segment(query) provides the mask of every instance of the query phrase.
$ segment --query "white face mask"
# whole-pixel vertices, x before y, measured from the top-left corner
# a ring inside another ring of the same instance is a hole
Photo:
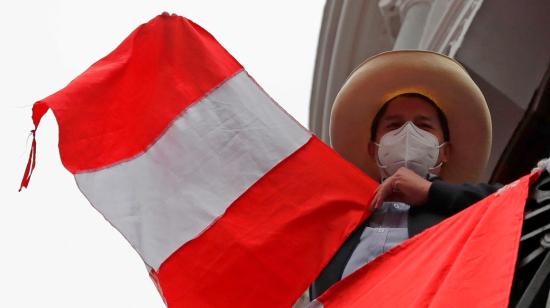
[[[436,165],[439,154],[439,149],[446,143],[439,144],[437,137],[430,133],[415,126],[412,122],[408,121],[401,127],[395,130],[389,132],[382,136],[380,143],[375,143],[378,147],[378,161],[377,163],[381,173],[382,180],[392,175],[401,167],[405,167],[413,171],[422,177],[426,177],[430,174],[437,174],[442,163]]]

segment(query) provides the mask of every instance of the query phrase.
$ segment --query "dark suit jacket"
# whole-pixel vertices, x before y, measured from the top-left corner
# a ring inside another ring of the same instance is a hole
[[[411,207],[409,211],[408,222],[409,238],[453,215],[457,213],[494,192],[503,185],[497,184],[479,184],[475,185],[469,184],[451,184],[436,178],[431,185],[428,196],[428,201],[422,206]],[[367,220],[354,230],[315,281],[310,288],[310,298],[315,299],[327,289],[341,279],[345,267],[351,255],[359,243],[361,235],[367,224]]]

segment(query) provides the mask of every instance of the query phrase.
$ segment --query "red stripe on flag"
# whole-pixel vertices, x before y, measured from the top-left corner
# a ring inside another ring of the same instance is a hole
[[[316,277],[347,237],[368,214],[368,206],[374,190],[379,185],[345,161],[314,136],[309,142],[270,171],[231,205],[224,215],[200,236],[184,245],[162,264],[157,275],[168,307],[290,307]]]
[[[73,173],[102,168],[133,157],[141,153],[155,141],[184,109],[212,91],[224,81],[241,70],[241,65],[204,29],[185,18],[166,14],[157,17],[139,27],[112,52],[94,64],[66,87],[36,104],[51,108],[59,124],[59,144],[62,161],[65,167]]]
[[[524,177],[462,212],[427,230],[389,251],[333,286],[318,298],[325,308],[374,307],[507,307],[514,273],[523,219],[523,214],[530,183],[538,177],[538,172]]]

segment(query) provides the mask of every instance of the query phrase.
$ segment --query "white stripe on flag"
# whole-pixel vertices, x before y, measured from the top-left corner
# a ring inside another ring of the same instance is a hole
[[[268,171],[307,142],[312,135],[291,118],[243,71],[231,78],[200,101],[188,108],[146,152],[133,159],[102,170],[75,174],[77,184],[95,208],[123,234],[148,265],[157,270],[164,260],[185,243],[196,237],[220,216],[242,194]]]

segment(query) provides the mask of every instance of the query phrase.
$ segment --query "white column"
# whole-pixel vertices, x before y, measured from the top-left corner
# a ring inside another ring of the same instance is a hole
[[[484,0],[454,0],[450,1],[438,1],[434,2],[427,20],[426,30],[420,43],[420,48],[434,51],[446,54],[453,57],[460,46],[468,29],[482,4]]]
[[[432,4],[432,0],[379,0],[379,7],[385,20],[386,28],[395,36],[394,50],[407,49],[419,49],[426,23]]]
[[[394,44],[394,50],[407,49],[419,49],[421,39],[423,35],[427,18],[431,7],[431,1],[425,0],[405,0],[400,3],[399,9],[402,22],[401,24],[401,28]]]

